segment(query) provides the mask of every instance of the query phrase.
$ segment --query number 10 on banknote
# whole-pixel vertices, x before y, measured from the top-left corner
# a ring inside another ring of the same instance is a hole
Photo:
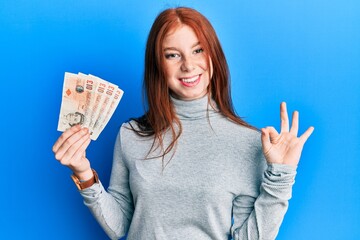
[[[79,123],[83,127],[88,128],[91,135],[91,140],[96,140],[107,124],[117,107],[123,95],[123,91],[118,86],[100,78],[92,75],[88,75],[81,73],[76,74],[67,72],[65,72],[62,95],[62,99],[58,125],[57,130],[62,132]]]

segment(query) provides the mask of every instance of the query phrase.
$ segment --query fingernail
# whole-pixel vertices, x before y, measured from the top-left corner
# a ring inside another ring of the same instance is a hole
[[[88,128],[83,128],[82,131],[83,133],[87,133],[88,132]]]

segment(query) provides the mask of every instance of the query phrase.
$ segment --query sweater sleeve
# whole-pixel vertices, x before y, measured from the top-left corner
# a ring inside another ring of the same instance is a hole
[[[292,189],[296,173],[296,167],[279,164],[268,164],[266,168],[263,172],[263,177],[260,183],[260,189],[257,196],[254,194],[240,195],[235,198],[233,204],[233,213],[234,223],[232,227],[232,235],[234,240],[276,239],[281,224],[288,207],[288,201],[291,197]]]
[[[124,162],[121,148],[120,131],[115,142],[113,164],[109,187],[106,192],[101,182],[81,191],[80,192],[84,200],[84,204],[89,208],[91,212],[107,234],[112,239],[119,239],[125,235],[129,228],[134,209],[132,198],[132,196],[129,185],[129,172]]]

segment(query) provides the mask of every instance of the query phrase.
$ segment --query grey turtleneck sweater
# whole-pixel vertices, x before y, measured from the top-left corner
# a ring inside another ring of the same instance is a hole
[[[81,191],[84,201],[110,238],[117,239],[128,233],[127,240],[161,240],[180,239],[209,240],[225,240],[267,239],[275,239],[287,209],[296,172],[294,167],[276,164],[267,164],[263,156],[260,136],[258,132],[234,123],[209,106],[207,97],[191,101],[171,100],[182,125],[182,130],[174,155],[163,171],[161,157],[144,160],[154,140],[149,137],[140,137],[130,129],[129,123],[125,123],[120,129],[115,145],[113,165],[109,187],[107,192],[100,183]],[[172,137],[165,133],[164,146],[168,144]],[[165,156],[165,162],[169,160],[172,153]],[[161,152],[157,151],[150,156],[156,156]]]

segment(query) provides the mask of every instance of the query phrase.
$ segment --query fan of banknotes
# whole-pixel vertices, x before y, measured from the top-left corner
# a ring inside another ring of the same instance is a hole
[[[65,72],[62,96],[62,100],[58,126],[57,130],[62,132],[75,125],[78,124],[89,129],[91,139],[96,140],[109,121],[120,101],[123,94],[123,91],[116,85],[90,74],[88,75],[81,73],[76,74],[67,72]]]

